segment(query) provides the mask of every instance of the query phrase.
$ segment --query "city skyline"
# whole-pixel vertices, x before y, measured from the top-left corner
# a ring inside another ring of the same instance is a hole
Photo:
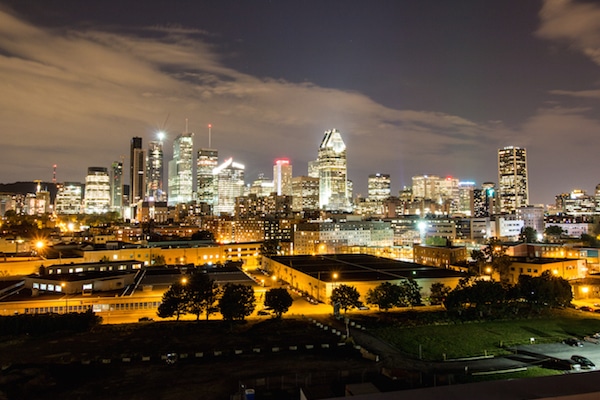
[[[354,194],[366,196],[368,176],[377,173],[389,174],[394,195],[416,175],[433,174],[477,182],[497,181],[497,151],[509,145],[527,148],[530,204],[552,203],[557,194],[581,188],[590,194],[600,179],[594,172],[595,149],[591,146],[600,127],[598,108],[599,93],[600,5],[584,1],[553,0],[534,2],[513,1],[485,3],[469,0],[458,5],[427,1],[366,4],[362,2],[252,3],[229,1],[211,5],[151,1],[141,11],[135,2],[123,1],[107,7],[105,2],[61,1],[45,2],[4,1],[0,8],[0,73],[5,83],[0,117],[3,140],[0,182],[51,180],[55,163],[59,182],[83,181],[88,166],[108,167],[126,153],[131,137],[142,137],[145,144],[155,140],[158,131],[165,130],[165,162],[172,159],[171,143],[183,131],[186,117],[195,136],[193,155],[201,148],[214,147],[225,160],[231,157],[244,163],[247,183],[262,173],[269,175],[276,158],[287,158],[294,166],[294,176],[306,175],[307,164],[317,157],[317,146],[324,131],[334,128],[341,132],[347,147],[348,178],[354,182]],[[208,133],[208,123],[212,124],[212,145]]]

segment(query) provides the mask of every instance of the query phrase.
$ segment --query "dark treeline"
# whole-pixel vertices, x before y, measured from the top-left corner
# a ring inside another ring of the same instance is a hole
[[[90,330],[101,323],[102,319],[91,311],[80,313],[56,314],[20,314],[12,316],[0,316],[0,335],[4,336],[11,335],[20,335],[24,334],[35,335],[41,335],[60,331],[83,332]]]

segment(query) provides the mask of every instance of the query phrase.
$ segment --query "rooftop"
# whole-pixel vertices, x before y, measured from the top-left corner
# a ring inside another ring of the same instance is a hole
[[[325,282],[335,282],[334,273],[340,274],[339,281],[368,281],[406,279],[406,278],[419,279],[429,278],[434,279],[465,276],[464,274],[453,270],[427,266],[410,262],[399,261],[391,259],[361,254],[333,254],[329,255],[318,255],[276,256],[270,257],[275,261],[295,269]]]

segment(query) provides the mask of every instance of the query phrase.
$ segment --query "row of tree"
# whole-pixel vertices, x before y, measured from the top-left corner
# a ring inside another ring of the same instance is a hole
[[[373,289],[369,289],[366,295],[366,303],[370,305],[376,306],[381,310],[388,310],[394,307],[407,307],[421,305],[422,303],[419,285],[412,279],[407,279],[399,283],[383,282]],[[360,300],[360,294],[354,286],[342,284],[332,290],[330,301],[334,307],[338,307],[346,312],[352,308],[358,308],[364,305]]]
[[[198,321],[203,313],[208,321],[211,314],[220,313],[224,319],[229,321],[242,320],[253,313],[256,307],[256,300],[254,290],[251,286],[229,283],[221,287],[204,272],[199,271],[185,277],[179,282],[174,283],[163,295],[162,301],[158,308],[157,315],[162,318],[176,317],[177,321],[183,314],[190,314],[195,315]],[[294,300],[285,288],[273,288],[265,293],[264,304],[266,309],[271,310],[274,316],[278,318],[288,311]]]
[[[445,292],[443,303],[448,311],[461,313],[470,310],[474,311],[480,315],[487,315],[500,314],[507,311],[517,312],[524,306],[536,310],[553,307],[564,307],[569,305],[573,298],[571,287],[567,280],[561,277],[555,276],[546,270],[541,276],[534,277],[527,275],[520,275],[517,285],[509,285],[501,282],[489,280],[477,280],[463,279],[456,288],[452,290],[448,287],[438,287],[437,292]]]

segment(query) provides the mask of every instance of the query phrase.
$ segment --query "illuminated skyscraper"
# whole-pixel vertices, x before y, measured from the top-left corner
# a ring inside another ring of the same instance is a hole
[[[391,196],[391,180],[389,174],[382,174],[378,173],[369,175],[368,180],[368,199],[372,201],[383,201]]]
[[[319,209],[319,180],[317,177],[303,176],[300,176],[292,178],[292,194],[293,198],[292,207],[293,211],[299,212],[304,211],[313,211]]]
[[[319,175],[319,200],[320,208],[326,210],[330,210],[351,211],[350,202],[348,196],[347,169],[347,162],[346,147],[338,130],[334,129],[325,132],[323,139],[320,145],[317,159]]]
[[[499,196],[501,211],[511,213],[520,207],[527,206],[529,201],[528,190],[528,179],[526,153],[524,148],[510,146],[498,150],[498,168]]]
[[[146,190],[145,184],[146,178],[146,161],[144,151],[142,148],[142,138],[138,137],[134,137],[131,141],[130,150],[130,183],[131,181],[130,190],[130,205],[135,205],[139,200],[143,200]]]
[[[197,157],[197,201],[205,203],[214,206],[217,201],[217,180],[212,171],[218,166],[218,150],[203,148],[198,150]]]
[[[283,195],[292,196],[292,165],[288,159],[277,159],[273,167],[273,182],[275,191],[279,196]]]
[[[188,132],[178,135],[173,144],[173,158],[169,163],[169,174],[168,201],[169,205],[175,205],[181,203],[188,203],[192,201],[193,183],[193,133]]]
[[[149,144],[147,160],[147,189],[146,194],[147,198],[152,199],[157,202],[165,201],[165,194],[163,190],[163,181],[164,171],[163,163],[164,165],[163,156],[163,148],[162,141],[151,141]]]
[[[223,214],[228,214],[233,215],[235,207],[235,198],[243,195],[245,183],[244,182],[244,174],[245,166],[235,162],[230,158],[213,170],[213,173],[217,179],[218,195],[218,202],[215,208],[215,213],[220,215]]]
[[[110,204],[111,200],[110,195],[110,179],[107,168],[101,167],[89,167],[86,178],[84,202],[85,204],[85,214],[97,214],[106,213],[110,208]]]
[[[116,161],[112,163],[110,171],[110,194],[111,202],[110,206],[112,211],[122,213],[123,201],[123,162]]]
[[[63,184],[57,184],[58,189],[55,201],[55,210],[56,214],[78,214],[82,213],[82,208],[83,192],[81,183],[70,182],[66,182]]]
[[[436,175],[422,175],[418,176],[412,176],[412,191],[413,199],[427,199],[431,200],[438,201],[440,197],[440,177]]]

